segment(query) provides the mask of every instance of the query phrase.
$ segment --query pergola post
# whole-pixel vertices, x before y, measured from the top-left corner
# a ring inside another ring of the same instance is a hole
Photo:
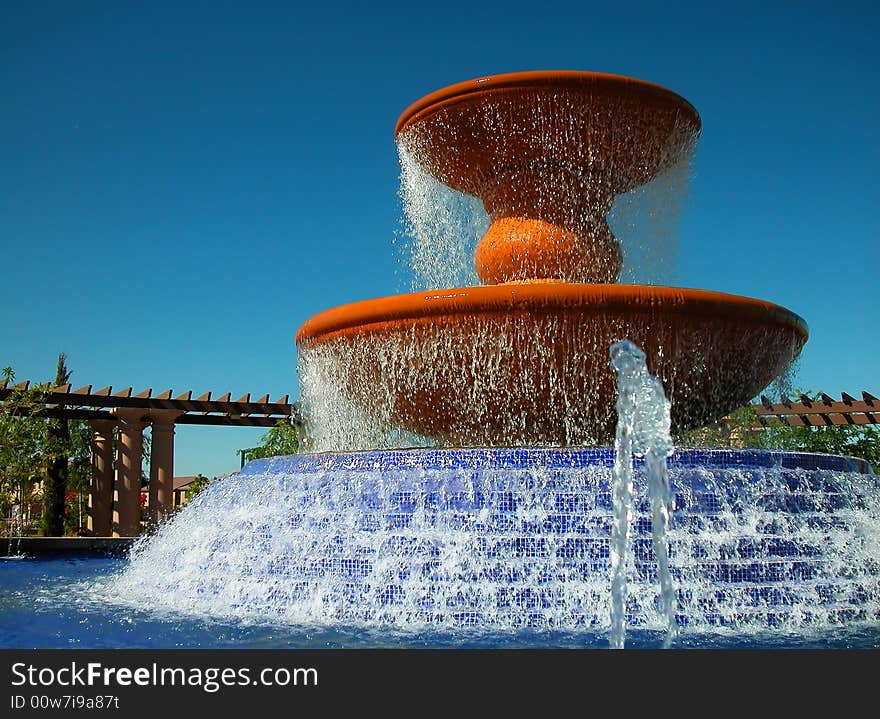
[[[119,443],[117,461],[116,487],[117,491],[116,516],[117,522],[112,536],[130,537],[137,536],[140,528],[140,504],[141,470],[143,454],[143,431],[147,424],[143,421],[144,409],[134,409],[116,408],[115,413],[119,420]]]
[[[91,444],[93,477],[89,495],[89,511],[87,521],[87,528],[95,536],[110,536],[112,528],[113,492],[114,475],[113,432],[116,423],[111,420],[93,420],[89,422],[92,431]]]
[[[175,421],[183,413],[175,410],[153,410],[148,414],[152,424],[152,440],[150,462],[149,507],[151,524],[155,525],[167,517],[173,508],[174,445]]]

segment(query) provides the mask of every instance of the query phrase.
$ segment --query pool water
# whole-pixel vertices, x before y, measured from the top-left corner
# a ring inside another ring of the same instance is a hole
[[[37,558],[0,558],[0,647],[23,649],[57,648],[86,649],[155,648],[256,649],[379,648],[608,648],[607,631],[560,632],[529,630],[475,634],[466,630],[408,634],[387,630],[368,630],[342,626],[303,626],[239,620],[215,621],[207,618],[183,617],[167,611],[120,605],[108,589],[114,577],[126,567],[127,558],[60,556]],[[874,622],[791,633],[769,632],[738,636],[735,630],[721,628],[715,632],[689,633],[676,639],[672,648],[705,648],[880,649],[880,623]],[[627,633],[627,648],[660,648],[664,639],[662,632],[630,628]]]

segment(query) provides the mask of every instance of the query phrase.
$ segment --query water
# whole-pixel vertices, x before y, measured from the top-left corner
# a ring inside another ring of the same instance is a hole
[[[298,649],[327,648],[536,648],[545,647],[602,649],[609,645],[605,632],[587,631],[575,632],[523,630],[513,633],[466,634],[434,630],[417,635],[352,626],[324,627],[183,615],[172,610],[147,607],[122,607],[112,601],[111,583],[127,566],[127,558],[58,557],[50,558],[27,558],[11,561],[0,558],[0,648],[58,648],[62,649],[177,648]],[[681,648],[880,648],[880,627],[867,625],[834,625],[804,634],[768,630],[740,636],[733,632],[691,633],[678,638],[674,646]],[[663,638],[655,632],[631,627],[627,635],[628,648],[658,648]]]
[[[401,170],[399,192],[404,213],[399,248],[409,272],[411,291],[479,285],[474,265],[474,250],[489,226],[490,219],[481,201],[474,196],[450,188],[431,175],[428,143],[437,123],[447,122],[442,116],[437,116],[425,123],[426,127],[415,126],[397,136],[397,147]],[[624,254],[620,282],[644,284],[672,284],[674,279],[678,224],[686,202],[698,138],[687,132],[669,138],[652,138],[658,146],[646,149],[647,155],[662,155],[661,172],[651,180],[617,196],[607,214],[608,225],[617,239]],[[589,153],[582,147],[572,145],[579,133],[575,130],[587,120],[582,116],[569,113],[565,124],[553,109],[537,104],[524,113],[521,107],[510,113],[498,108],[488,108],[479,118],[482,132],[491,133],[502,156],[507,150],[503,137],[528,133],[533,137],[532,143],[543,147],[548,156],[576,157]],[[555,183],[548,181],[546,187],[533,188],[546,195],[548,201],[560,191]],[[593,185],[603,185],[601,173],[590,170],[590,179]],[[603,140],[608,147],[627,140],[622,136]],[[615,110],[595,108],[585,111],[602,115]],[[596,207],[593,214],[604,215],[607,209]],[[581,218],[572,218],[575,226]]]
[[[610,568],[613,451],[597,450],[427,450],[302,456],[250,463],[243,474],[214,483],[127,559],[0,559],[0,645],[8,647],[608,647],[611,627]],[[676,503],[669,526],[670,571],[676,591],[676,647],[880,647],[879,481],[858,463],[834,457],[785,453],[679,450],[669,460],[669,484]],[[633,480],[632,565],[626,609],[626,647],[662,647],[667,637],[651,527],[653,510],[645,482],[644,461],[635,458]]]
[[[123,648],[315,649],[322,648],[542,648],[607,648],[607,636],[599,632],[541,632],[526,629],[515,633],[465,635],[438,631],[416,635],[341,626],[331,628],[181,615],[173,611],[146,607],[122,607],[108,600],[112,578],[125,570],[127,558],[68,557],[28,558],[12,561],[0,558],[0,648],[118,649]],[[787,648],[880,648],[880,628],[868,626],[834,626],[808,635],[767,632],[740,637],[733,633],[692,634],[678,640],[677,648],[742,648],[760,646]],[[628,632],[627,643],[630,648],[657,648],[661,639],[655,633],[635,628]]]
[[[22,519],[20,507],[18,503],[13,503],[11,507],[8,526],[9,535],[8,539],[7,556],[13,556],[19,554],[20,538],[22,531]]]
[[[609,311],[603,314],[552,309],[503,315],[490,312],[432,318],[432,322],[413,322],[392,332],[372,331],[372,325],[352,337],[337,336],[316,344],[302,343],[297,350],[300,391],[314,452],[421,446],[466,446],[492,426],[507,446],[538,446],[555,443],[565,446],[596,446],[607,442],[604,432],[614,433],[614,402],[592,401],[592,397],[613,397],[613,375],[607,363],[609,339],[629,338],[651,351],[654,371],[661,376],[669,396],[683,398],[672,410],[680,427],[700,426],[718,417],[718,408],[706,401],[688,402],[684,399],[714,397],[719,405],[737,409],[743,402],[732,394],[741,387],[736,378],[765,366],[769,374],[800,350],[800,335],[757,323],[717,322],[696,315],[676,320],[676,335],[664,331],[672,322],[661,306],[655,309],[646,300],[641,312]],[[441,404],[447,424],[458,436],[443,438],[433,426],[435,440],[394,429],[414,418],[411,406],[426,398]],[[541,432],[558,434],[551,443]],[[722,355],[712,350],[718,346],[727,348]]]
[[[670,404],[666,397],[660,380],[648,372],[645,353],[630,341],[624,340],[610,347],[611,363],[617,374],[618,399],[617,404],[618,423],[616,429],[612,500],[614,518],[610,547],[612,566],[611,647],[623,649],[625,644],[627,579],[631,523],[634,512],[633,499],[633,454],[644,456],[648,493],[652,509],[652,538],[660,588],[659,605],[666,621],[667,637],[664,646],[670,646],[676,631],[675,613],[676,601],[669,565],[667,534],[674,505],[665,462],[674,450],[671,434]]]
[[[130,564],[102,588],[99,602],[124,616],[133,612],[178,618],[184,626],[219,625],[301,641],[307,635],[334,641],[400,646],[440,643],[445,646],[607,646],[611,628],[612,450],[428,450],[293,456],[249,463],[242,474],[212,485],[150,539],[135,547]],[[676,502],[669,526],[669,571],[676,589],[676,647],[733,645],[811,646],[843,636],[861,646],[876,646],[880,614],[880,495],[876,476],[855,471],[859,464],[840,458],[783,453],[679,450],[670,460],[669,483]],[[632,567],[626,602],[627,646],[663,646],[669,633],[652,538],[652,508],[641,459],[635,459],[633,476]]]

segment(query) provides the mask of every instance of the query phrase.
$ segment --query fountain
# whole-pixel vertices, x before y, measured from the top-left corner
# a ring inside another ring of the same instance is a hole
[[[297,333],[302,396],[314,452],[247,463],[241,474],[213,485],[133,552],[131,564],[115,584],[124,600],[191,613],[318,626],[391,628],[413,637],[437,631],[509,635],[513,632],[611,632],[614,646],[622,646],[624,624],[673,637],[676,629],[754,632],[781,625],[796,630],[839,622],[876,622],[880,613],[880,493],[866,463],[848,458],[750,450],[673,450],[656,427],[679,431],[703,425],[749,402],[798,355],[808,335],[803,319],[770,302],[693,289],[617,284],[624,256],[606,218],[617,197],[669,171],[692,150],[701,126],[694,107],[667,89],[634,79],[586,72],[529,72],[487,77],[447,87],[418,101],[403,113],[396,127],[397,142],[434,178],[483,202],[491,222],[474,255],[481,286],[434,289],[344,305],[310,318]],[[641,381],[652,400],[645,420],[617,389],[614,372]],[[618,454],[609,448],[619,416],[646,435],[652,442],[618,433]],[[638,453],[626,470],[622,451]]]
[[[449,446],[568,446],[605,444],[613,437],[615,393],[606,349],[626,337],[645,350],[651,371],[661,378],[672,403],[674,431],[701,426],[746,404],[796,357],[806,339],[806,324],[796,315],[771,303],[701,290],[616,284],[622,256],[605,218],[615,196],[647,182],[682,158],[695,142],[701,124],[695,110],[682,98],[656,85],[609,75],[569,72],[533,72],[483,78],[437,91],[405,110],[397,125],[398,140],[430,173],[449,186],[481,198],[492,221],[474,256],[482,286],[437,290],[360,302],[331,309],[308,320],[296,334],[305,375],[320,373],[320,382],[303,382],[304,400],[316,409],[327,386],[337,386],[357,406],[387,424],[427,436]],[[331,424],[332,418],[320,416],[316,424]]]

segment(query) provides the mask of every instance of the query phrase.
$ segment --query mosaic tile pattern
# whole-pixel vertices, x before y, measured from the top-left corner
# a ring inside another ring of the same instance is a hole
[[[612,450],[579,449],[416,450],[293,456],[250,462],[241,474],[213,484],[136,552],[120,587],[133,601],[172,606],[174,611],[316,625],[381,626],[416,632],[426,627],[502,631],[526,627],[551,630],[609,626]],[[683,450],[670,459],[670,479],[676,502],[670,526],[670,568],[677,596],[676,620],[683,631],[733,627],[740,632],[783,626],[791,629],[880,620],[880,482],[861,462],[842,457],[746,450]],[[629,626],[662,629],[649,506],[638,462],[627,614]]]

